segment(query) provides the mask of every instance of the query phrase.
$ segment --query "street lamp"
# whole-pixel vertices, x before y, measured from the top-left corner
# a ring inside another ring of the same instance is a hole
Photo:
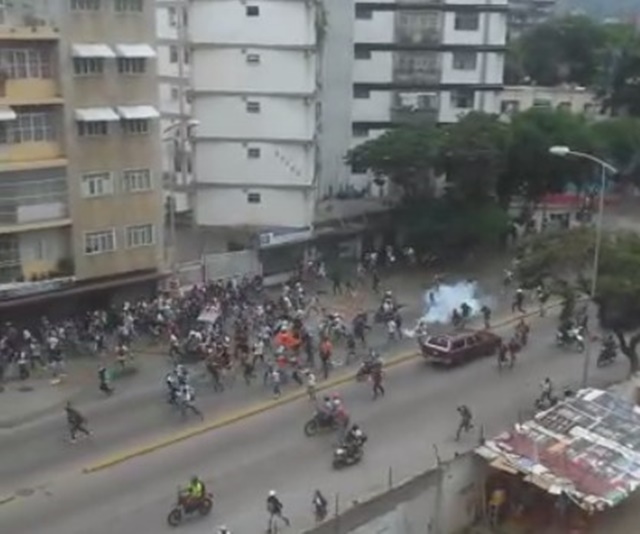
[[[568,146],[553,146],[548,149],[550,154],[561,157],[574,157],[588,160],[598,165],[601,169],[600,178],[600,188],[598,206],[598,214],[596,228],[596,237],[590,291],[590,300],[589,305],[591,306],[596,296],[599,265],[603,227],[603,219],[605,202],[605,197],[608,173],[618,174],[618,170],[614,166],[603,160],[590,154],[571,150]],[[582,387],[586,387],[588,383],[592,344],[591,336],[588,334],[586,342],[585,355],[583,363]]]

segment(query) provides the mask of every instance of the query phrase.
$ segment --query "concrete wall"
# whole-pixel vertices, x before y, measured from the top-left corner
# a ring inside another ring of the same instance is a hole
[[[486,469],[484,462],[472,454],[465,454],[443,464],[438,468],[424,472],[400,484],[387,492],[374,496],[353,506],[337,516],[310,530],[305,534],[454,534],[471,525],[478,516],[478,504],[481,500],[482,490]]]

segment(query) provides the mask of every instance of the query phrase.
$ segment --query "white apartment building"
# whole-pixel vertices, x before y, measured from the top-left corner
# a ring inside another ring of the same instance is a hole
[[[434,121],[440,123],[450,123],[472,110],[496,113],[500,111],[500,93],[503,88],[503,73],[506,47],[508,0],[444,0],[438,3],[395,0],[371,2],[356,2],[355,11],[352,130],[351,147],[372,139],[392,127],[409,122]],[[352,181],[366,184],[371,177],[353,168]]]
[[[304,229],[311,226],[315,204],[316,174],[316,90],[317,71],[316,2],[311,0],[217,0],[191,3],[189,18],[189,39],[191,43],[191,92],[193,118],[199,122],[194,134],[195,147],[194,168],[197,177],[194,214],[197,225],[209,227],[241,227],[259,230],[271,228]]]

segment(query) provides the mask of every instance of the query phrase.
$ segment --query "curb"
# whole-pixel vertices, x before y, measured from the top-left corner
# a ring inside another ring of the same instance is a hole
[[[0,506],[8,504],[16,500],[17,498],[18,497],[14,494],[15,495],[4,496],[6,497],[0,497]]]
[[[285,405],[306,397],[308,393],[303,389],[285,395],[278,399],[261,403],[235,413],[231,415],[186,431],[181,432],[171,437],[162,438],[154,443],[124,452],[82,469],[83,474],[92,474],[120,464],[137,457],[143,456],[220,428],[226,427],[245,419],[267,412],[274,408]],[[355,372],[352,370],[318,385],[317,390],[318,392],[333,388],[354,380]],[[385,362],[385,368],[389,369],[418,358],[421,353],[414,351],[410,351],[396,356]],[[492,329],[505,327],[518,321],[522,318],[536,316],[540,311],[536,310],[498,321],[494,324]],[[544,310],[548,310],[558,307],[561,303],[554,303],[547,306]]]

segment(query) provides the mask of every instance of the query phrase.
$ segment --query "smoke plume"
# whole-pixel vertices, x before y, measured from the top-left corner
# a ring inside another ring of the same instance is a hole
[[[441,284],[428,290],[425,295],[426,313],[425,311],[424,320],[429,323],[435,323],[446,324],[450,323],[452,314],[456,308],[460,312],[460,307],[464,302],[470,307],[472,316],[479,313],[484,303],[480,296],[477,282],[464,281],[453,284]]]

